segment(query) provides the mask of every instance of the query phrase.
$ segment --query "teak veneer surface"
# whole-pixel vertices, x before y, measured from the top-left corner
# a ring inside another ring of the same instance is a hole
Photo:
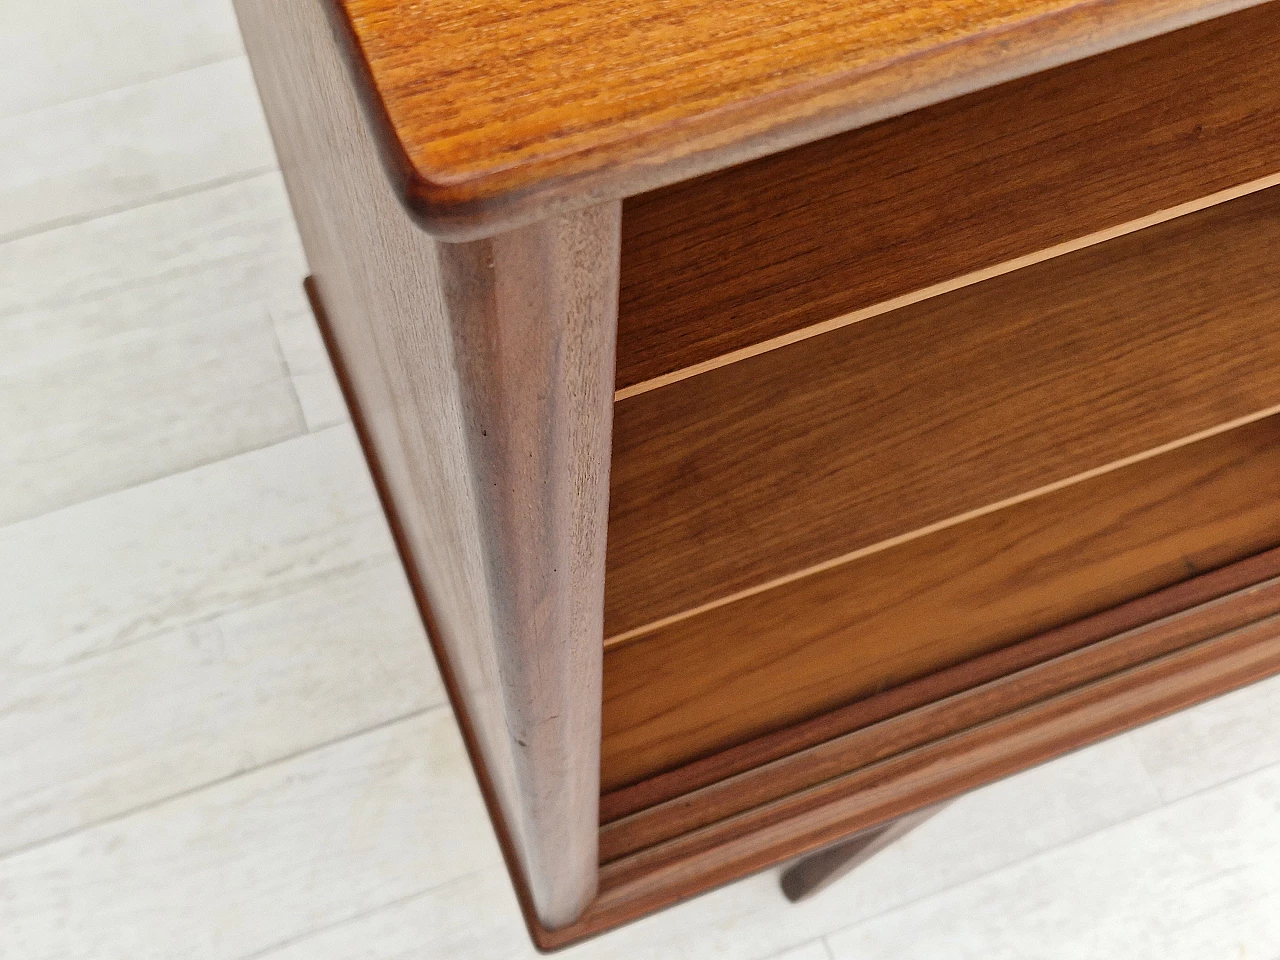
[[[539,946],[556,946],[889,819],[1277,669],[1280,647],[1269,621],[1187,647],[1185,624],[1160,646],[1131,635],[1114,637],[1122,656],[1101,644],[954,689],[946,704],[927,698],[844,740],[848,728],[773,755],[776,768],[738,768],[750,787],[727,798],[724,783],[704,782],[674,819],[662,801],[599,829],[598,761],[605,519],[621,198],[1240,9],[1248,0],[961,0],[911,6],[875,0],[840,6],[787,0],[721,6],[706,0],[519,0],[236,0],[311,268],[327,339],[532,934]],[[1168,267],[1152,268],[1158,247],[1127,254],[1129,286],[1092,259],[1076,275],[1034,274],[1090,316],[1046,312],[1043,348],[1005,301],[960,300],[961,314],[901,312],[888,322],[918,334],[865,359],[886,378],[877,417],[929,375],[941,393],[926,413],[935,427],[903,432],[899,461],[872,443],[868,480],[900,467],[924,513],[946,508],[939,486],[920,485],[935,441],[950,438],[965,501],[1101,460],[1198,422],[1220,424],[1262,402],[1259,369],[1274,368],[1272,338],[1260,319],[1272,237],[1255,218],[1205,231],[1220,257],[1191,255],[1175,236]],[[824,337],[823,370],[783,369],[802,355],[780,351],[765,366],[737,365],[763,385],[758,398],[733,410],[726,384],[755,397],[752,381],[703,377],[695,392],[654,390],[678,417],[673,441],[698,454],[691,401],[710,417],[748,415],[748,444],[723,448],[723,463],[688,461],[682,480],[715,496],[706,467],[747,475],[741,457],[757,457],[757,486],[730,508],[748,506],[737,543],[708,526],[699,549],[738,549],[758,532],[765,552],[784,546],[763,523],[769,472],[776,473],[783,509],[856,479],[839,453],[857,360],[843,351],[863,342]],[[801,412],[814,417],[816,441],[833,447],[823,488],[798,491],[794,469]],[[1063,401],[1040,424],[1056,452],[1029,440],[1028,413],[1012,396]],[[1143,604],[1150,617],[1197,612],[1168,596]],[[874,696],[772,736],[807,731],[878,699]],[[1252,594],[1222,600],[1240,615],[1268,616]],[[910,687],[961,682],[945,670],[886,692],[891,700]],[[634,429],[654,407],[616,404],[620,422]],[[989,336],[965,331],[975,305],[994,318]],[[1075,418],[1063,412],[1069,390],[1099,404]],[[823,503],[846,536],[849,503]],[[870,491],[868,518],[887,505],[884,485]],[[865,766],[868,746],[899,751]],[[957,365],[990,386],[974,394]],[[813,377],[836,375],[826,394]],[[1167,316],[1172,302],[1193,318]]]
[[[1280,550],[1272,550],[952,668],[827,715],[845,726],[805,745],[789,731],[775,738],[785,745],[778,762],[757,761],[742,775],[699,789],[679,770],[671,776],[686,782],[671,801],[641,808],[601,829],[601,892],[584,916],[570,928],[537,938],[543,948],[558,947],[758,870],[781,863],[1075,749],[1279,671],[1280,660]],[[825,716],[816,726],[831,727]]]
[[[709,887],[811,851],[865,829],[928,806],[1280,671],[1280,619],[1273,590],[1269,615],[1232,630],[1188,643],[1197,633],[1198,609],[1181,614],[1188,637],[1179,637],[1172,623],[1155,623],[976,690],[852,735],[854,755],[827,781],[610,861],[601,870],[601,894],[578,924],[564,933],[579,936],[617,909],[633,917],[642,909],[654,910]],[[898,739],[905,744],[873,761],[866,758],[878,741]],[[1248,605],[1250,590],[1222,602]],[[1032,698],[1020,695],[1023,687],[1053,692]],[[1160,649],[1135,663],[1131,652]],[[644,818],[651,821],[666,814],[661,808]],[[702,802],[700,797],[688,797],[691,806]]]
[[[1002,646],[1117,605],[1280,543],[1280,419],[1271,417],[955,526],[677,623],[605,653],[602,788],[610,791]]]
[[[862,760],[891,754],[921,740],[886,738],[874,732],[901,715],[941,709],[960,698],[973,702],[972,694],[1010,677],[1018,697],[1002,699],[1004,707],[1022,706],[1048,694],[1043,686],[1019,681],[1043,664],[1077,655],[1124,634],[1141,630],[1149,640],[1152,625],[1164,624],[1156,631],[1187,636],[1174,615],[1202,604],[1216,613],[1200,619],[1194,634],[1199,640],[1233,630],[1278,610],[1272,602],[1280,593],[1280,548],[1276,548],[1035,636],[990,652],[720,752],[601,796],[602,858],[614,857],[620,845],[639,850],[653,840],[638,840],[636,833],[671,837],[819,783],[832,774],[832,760],[838,767],[836,773],[850,769],[845,747],[854,739],[870,733],[881,746],[870,751],[858,746],[854,751]],[[927,720],[918,726],[930,737],[940,734]],[[1267,580],[1273,585],[1261,594],[1251,588]]]
[[[1082,237],[1135,221],[1280,172],[1280,3],[1264,5],[684,183],[630,198],[624,203],[617,387],[625,389],[769,340]]]
[[[616,403],[606,583],[605,637],[616,638],[869,550],[1226,425],[1257,416],[1280,405],[1280,265],[1280,190],[1266,190]]]
[[[413,224],[386,179],[332,35],[326,0],[237,0],[237,8],[314,279],[310,285],[368,457],[458,713],[465,727],[526,904],[546,927],[562,926],[578,917],[596,890],[602,610],[621,203],[587,207],[479,241],[440,244]]]
[[[889,0],[824,3],[817,0],[764,0],[730,4],[706,0],[327,0],[355,67],[390,169],[405,200],[428,229],[451,239],[468,239],[544,215],[558,206],[624,196],[763,155],[1252,5],[1248,0],[941,0],[907,4]]]

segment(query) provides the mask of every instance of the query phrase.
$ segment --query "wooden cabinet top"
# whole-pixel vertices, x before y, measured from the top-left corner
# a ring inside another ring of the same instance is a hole
[[[380,131],[385,161],[408,206],[426,230],[447,239],[469,239],[596,200],[629,195],[763,155],[1251,5],[1253,0],[745,0],[326,0],[363,84],[364,101]]]

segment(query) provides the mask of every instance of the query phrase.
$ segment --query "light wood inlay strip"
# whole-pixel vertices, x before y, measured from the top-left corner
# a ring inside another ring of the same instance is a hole
[[[858,559],[1065,488],[1260,420],[1280,412],[1280,403],[1260,411],[1108,464],[997,502],[946,519],[876,543],[749,588],[606,638],[605,649],[612,649],[640,639],[653,632],[698,615],[838,567]]]
[[[1103,230],[917,290],[829,320],[802,328],[682,369],[615,391],[614,400],[618,402],[857,323],[997,277],[1102,243],[1266,189],[1280,185],[1280,172]]]
[[[695,783],[612,817],[602,834],[601,851],[636,850],[604,866],[600,896],[574,927],[538,940],[543,949],[555,949],[889,821],[1269,675],[1280,669],[1280,643],[1276,634],[1275,582],[1262,582],[1280,573],[1280,551],[1271,551],[986,657],[988,671],[976,677],[969,663],[948,672],[959,675],[938,690],[938,674],[919,682],[920,695],[818,740],[784,749],[771,769],[757,769],[764,759],[743,768],[754,781],[783,772],[782,793],[758,806],[728,782],[703,790]],[[903,687],[877,698],[902,701]],[[672,837],[650,846],[645,841],[657,835]],[[836,752],[844,762],[831,773]]]
[[[1280,544],[1280,417],[1270,417],[799,581],[706,613],[605,652],[602,783],[609,790],[646,780],[1024,639],[1139,597]]]
[[[1242,197],[849,326],[615,404],[604,636],[614,639],[810,574],[891,544],[962,521],[1271,413],[1280,401],[1280,263],[1270,253],[1280,241],[1280,186]]]
[[[1280,164],[1280,4],[1267,4],[680,184],[624,201],[616,389],[624,391],[801,330],[1087,237],[1271,176]]]
[[[602,873],[602,900],[621,878],[671,866],[685,855],[723,855],[727,833],[756,848],[795,839],[795,822],[816,815],[831,831],[788,853],[792,857],[915,809],[938,803],[993,780],[1280,671],[1280,613],[1204,640],[1182,646],[1176,629],[1182,626],[1194,637],[1196,609],[1174,620],[1136,630],[950,699],[893,719],[851,740],[876,739],[901,732],[903,727],[926,724],[919,745],[864,764],[846,754],[844,772],[804,789],[608,862]],[[1148,631],[1159,631],[1170,650],[1145,661],[1099,673],[1100,661],[1122,662],[1130,650],[1150,646]],[[1058,691],[1028,703],[1018,693],[1026,683]],[[973,745],[995,763],[980,774],[969,765]],[[862,810],[868,821],[845,820],[851,808]],[[691,809],[703,798],[694,795],[684,800]],[[1228,598],[1234,604],[1248,603],[1248,595]],[[908,795],[914,805],[893,808]],[[632,825],[619,822],[618,831]]]
[[[1253,587],[1280,574],[1280,548],[1275,548],[1056,628],[861,699],[844,706],[615,791],[605,792],[601,798],[601,824],[607,824],[666,804],[666,814],[673,814],[680,798],[713,785],[741,784],[745,776],[767,775],[773,765],[893,717],[931,704],[1173,615]],[[1254,602],[1260,594],[1249,592],[1252,600],[1230,601],[1214,608],[1221,614],[1196,635],[1208,637],[1256,619]],[[824,771],[805,769],[817,777],[786,780],[765,801],[822,780]],[[760,802],[757,792],[734,791],[733,803],[739,811]],[[671,815],[666,816],[674,835],[683,831]]]

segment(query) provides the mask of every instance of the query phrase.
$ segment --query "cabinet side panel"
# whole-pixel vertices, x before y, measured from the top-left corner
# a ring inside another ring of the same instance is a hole
[[[238,12],[335,353],[421,601],[501,831],[505,832],[518,882],[548,929],[573,921],[594,894],[596,880],[602,590],[620,206],[614,203],[468,245],[440,246],[405,214],[383,169],[323,0],[237,0]],[[509,349],[511,333],[527,338],[518,351]],[[524,420],[546,426],[541,432],[526,432]],[[536,463],[513,465],[536,450]]]

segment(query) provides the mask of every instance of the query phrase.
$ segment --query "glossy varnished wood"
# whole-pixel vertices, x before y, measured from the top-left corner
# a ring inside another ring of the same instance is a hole
[[[634,397],[616,404],[606,591],[606,636],[619,638],[894,541],[1276,407],[1280,402],[1280,266],[1270,252],[1280,240],[1280,191],[1271,189]]]
[[[575,919],[592,897],[596,882],[602,591],[620,209],[614,201],[469,244],[440,246],[409,220],[381,170],[330,32],[323,0],[245,0],[237,4],[314,277],[313,289],[390,516],[472,746],[520,882],[543,926],[556,927]]]
[[[789,754],[787,760],[644,810],[605,829],[601,849],[616,852],[601,872],[601,893],[574,926],[538,938],[543,947],[559,947],[744,875],[784,862],[946,800],[968,790],[1263,677],[1280,669],[1280,552],[1272,551],[995,654],[983,667],[993,679],[983,683],[981,670],[967,665],[920,682],[919,707],[901,710],[905,697],[884,718],[833,742]],[[960,683],[955,695],[938,700],[939,681]],[[786,792],[754,804],[770,781]],[[820,754],[841,754],[830,764]]]
[[[624,390],[797,331],[1245,184],[1280,172],[1280,4],[1264,5],[724,171],[631,198],[624,205],[617,387]]]
[[[1123,634],[1142,629],[1148,641],[1163,642],[1149,626],[1169,617],[1166,633],[1189,638],[1181,612],[1201,607],[1193,634],[1199,640],[1241,627],[1269,613],[1278,584],[1262,592],[1248,589],[1280,574],[1280,549],[1275,549],[1196,577],[1147,596],[956,665],[641,782],[601,797],[603,851],[611,858],[702,827],[721,818],[789,795],[849,767],[845,749],[850,734],[879,726],[903,714],[919,716],[922,709],[1008,677]],[[1024,685],[1022,705],[1050,688]],[[909,741],[889,738],[891,751]],[[1149,645],[1129,649],[1138,659]]]
[[[1271,554],[1153,596],[968,659],[750,740],[608,795],[599,827],[602,606],[615,634],[654,633],[654,621],[750,593],[1051,491],[1262,415],[1280,403],[1265,374],[1274,367],[1274,198],[1234,203],[999,279],[613,405],[621,197],[781,150],[1250,5],[1247,0],[975,0],[911,7],[871,0],[840,8],[797,0],[761,5],[512,2],[420,4],[414,0],[238,0],[311,266],[331,350],[440,661],[534,939],[555,948],[751,871],[804,854],[1141,721],[1280,669],[1280,584],[1240,587],[1279,572]],[[606,491],[616,500],[605,561]],[[611,415],[619,428],[616,458],[609,457]]]
[[[675,6],[644,0],[559,2],[555,0],[500,0],[483,4],[462,0],[424,4],[411,0],[328,0],[335,8],[392,172],[406,201],[430,230],[460,240],[593,199],[628,195],[779,150],[1248,6],[1247,0],[975,0],[907,5],[885,0],[832,4],[803,0],[740,4],[687,0]]]
[[[1280,419],[1273,417],[961,524],[671,625],[606,653],[602,779],[608,791],[794,724],[988,651],[1106,609],[1280,544]]]

